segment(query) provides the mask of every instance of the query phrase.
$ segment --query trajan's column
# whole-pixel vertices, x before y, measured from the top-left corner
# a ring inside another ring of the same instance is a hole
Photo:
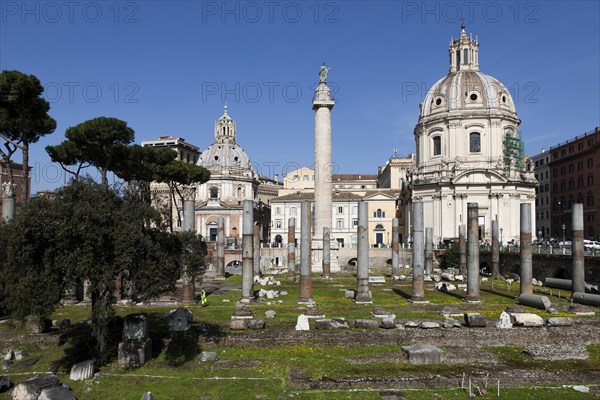
[[[320,80],[313,99],[312,107],[315,112],[315,153],[314,166],[315,170],[314,203],[314,216],[312,248],[313,250],[312,271],[322,271],[323,242],[323,227],[331,228],[332,220],[332,164],[331,141],[331,111],[334,106],[334,101],[326,82],[329,69],[323,64],[319,71]],[[331,251],[331,271],[335,272],[336,266],[338,270],[337,251]]]

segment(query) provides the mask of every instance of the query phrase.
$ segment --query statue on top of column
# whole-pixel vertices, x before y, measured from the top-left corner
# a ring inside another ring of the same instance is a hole
[[[324,62],[320,68],[319,77],[320,75],[320,82],[326,82],[327,77],[329,70],[326,66]]]
[[[2,183],[2,197],[7,198],[11,198],[15,196],[16,185],[11,182],[4,182],[6,183]]]

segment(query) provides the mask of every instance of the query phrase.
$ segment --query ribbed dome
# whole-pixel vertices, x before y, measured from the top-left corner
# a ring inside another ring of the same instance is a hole
[[[216,169],[221,168],[238,168],[251,170],[250,159],[242,148],[236,144],[215,143],[202,152],[198,162],[198,165],[208,168]]]
[[[506,87],[496,79],[479,71],[465,70],[450,73],[445,77],[436,82],[428,92],[421,107],[420,119],[438,114],[449,113],[456,111],[483,111],[487,113],[491,111],[498,111],[509,114],[516,118],[516,112],[512,98]]]

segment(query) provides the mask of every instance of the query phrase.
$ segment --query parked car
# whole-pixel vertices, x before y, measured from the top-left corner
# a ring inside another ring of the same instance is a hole
[[[584,240],[584,249],[587,250],[600,250],[600,242],[588,240]]]

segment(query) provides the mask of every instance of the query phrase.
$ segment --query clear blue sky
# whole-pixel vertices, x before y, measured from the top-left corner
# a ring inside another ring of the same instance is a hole
[[[313,113],[311,106],[312,93],[322,61],[332,68],[328,80],[335,91],[336,105],[333,111],[333,160],[341,173],[374,173],[393,153],[394,146],[402,156],[414,151],[413,129],[418,119],[418,107],[430,86],[448,72],[448,45],[451,37],[458,37],[462,15],[468,31],[480,39],[480,70],[501,80],[510,90],[516,103],[527,154],[532,155],[600,125],[600,10],[598,1],[471,2],[369,1],[243,1],[101,1],[91,2],[35,1],[28,2],[0,0],[0,68],[37,75],[47,89],[45,96],[51,103],[51,115],[58,121],[57,131],[34,146],[32,153],[33,191],[58,187],[63,181],[45,153],[44,146],[62,142],[66,128],[101,115],[126,120],[136,133],[136,142],[164,135],[180,136],[203,149],[212,143],[214,122],[222,113],[225,99],[238,126],[238,140],[262,175],[280,174],[297,166],[313,164]]]

